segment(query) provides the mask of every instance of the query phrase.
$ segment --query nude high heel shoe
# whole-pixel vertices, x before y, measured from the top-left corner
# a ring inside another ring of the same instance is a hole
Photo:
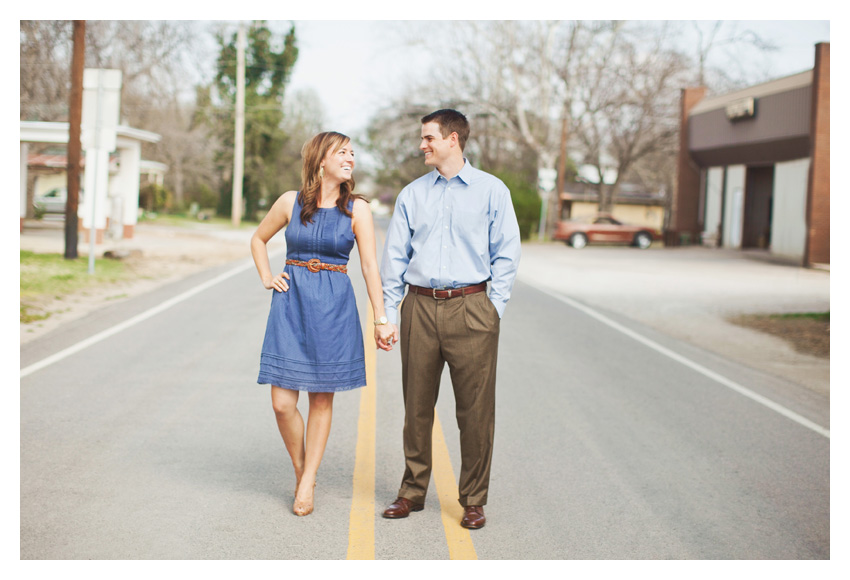
[[[297,491],[296,489],[296,498],[293,505],[293,513],[298,516],[306,516],[312,513],[314,506],[313,498],[312,497],[308,500],[304,501],[297,499]],[[315,482],[313,485],[313,490],[315,493]]]

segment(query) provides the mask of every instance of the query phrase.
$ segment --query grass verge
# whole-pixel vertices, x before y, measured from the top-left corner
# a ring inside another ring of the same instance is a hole
[[[807,319],[819,322],[823,322],[830,323],[830,312],[823,312],[821,313],[799,313],[781,314],[769,315],[770,318],[788,320],[803,319]]]
[[[776,336],[788,342],[797,352],[822,358],[830,358],[830,312],[818,312],[814,313],[799,313],[760,315],[745,315],[729,318],[732,323]]]
[[[20,323],[27,323],[47,319],[51,314],[39,305],[49,299],[61,299],[70,294],[99,285],[115,283],[128,275],[124,263],[113,260],[98,260],[93,274],[88,274],[88,257],[82,257],[69,261],[59,254],[42,254],[20,250]]]
[[[232,229],[232,221],[230,218],[214,216],[206,220],[200,220],[182,213],[178,213],[166,214],[164,213],[146,217],[138,222],[153,225],[192,228],[190,229],[205,228],[213,229],[220,228]],[[259,223],[258,221],[241,220],[240,225],[240,229],[255,229]]]

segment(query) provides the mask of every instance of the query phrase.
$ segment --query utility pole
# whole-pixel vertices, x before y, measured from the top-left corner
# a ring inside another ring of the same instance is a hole
[[[83,81],[85,42],[85,20],[73,20],[73,45],[71,75],[71,86],[69,110],[69,140],[67,148],[67,197],[65,213],[65,259],[75,259],[79,256],[77,251],[78,241],[78,215],[81,148],[81,128]]]
[[[242,211],[242,193],[244,162],[245,88],[245,29],[244,24],[240,22],[237,34],[237,83],[235,121],[235,142],[232,201],[232,224],[236,229],[240,226]]]

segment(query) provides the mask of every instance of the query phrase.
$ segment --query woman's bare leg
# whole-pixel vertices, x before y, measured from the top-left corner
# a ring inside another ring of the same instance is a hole
[[[294,511],[299,515],[307,515],[313,510],[313,492],[317,474],[330,433],[333,407],[333,399],[334,393],[309,393],[309,412],[306,433],[306,449],[303,473],[297,490]]]
[[[273,406],[278,427],[287,450],[291,458],[296,477],[296,489],[303,475],[305,462],[305,427],[302,415],[297,408],[297,403],[299,396],[299,391],[272,386],[271,391]]]

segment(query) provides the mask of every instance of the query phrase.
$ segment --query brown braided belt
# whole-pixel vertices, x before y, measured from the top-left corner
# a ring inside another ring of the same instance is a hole
[[[311,272],[316,273],[322,270],[326,270],[343,273],[347,273],[347,265],[342,265],[322,263],[319,259],[314,258],[308,261],[302,261],[291,259],[286,259],[286,264],[305,267]]]

